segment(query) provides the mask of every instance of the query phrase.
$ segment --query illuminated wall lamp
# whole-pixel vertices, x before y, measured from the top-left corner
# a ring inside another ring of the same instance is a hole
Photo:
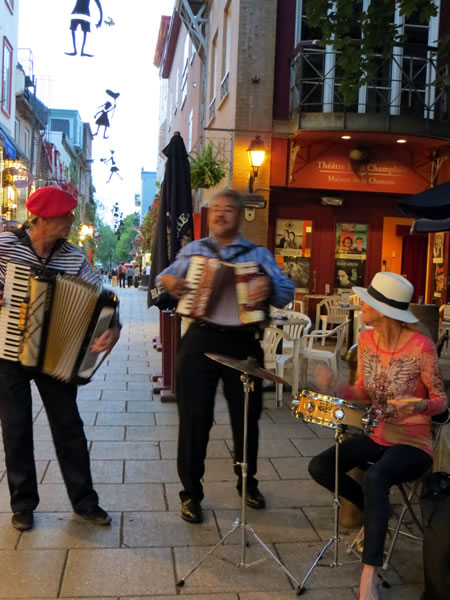
[[[251,169],[252,169],[251,174],[249,180],[249,193],[253,195],[253,187],[254,181],[258,176],[259,169],[264,161],[266,152],[264,142],[258,134],[251,142],[249,147],[247,151]]]

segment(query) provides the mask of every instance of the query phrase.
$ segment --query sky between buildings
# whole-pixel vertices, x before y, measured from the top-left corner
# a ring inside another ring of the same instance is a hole
[[[134,195],[140,191],[140,170],[156,170],[158,129],[159,89],[158,70],[152,65],[161,14],[172,15],[174,0],[100,0],[103,10],[103,20],[111,18],[116,25],[95,27],[99,19],[99,13],[94,0],[90,1],[91,31],[88,35],[85,51],[94,55],[93,58],[67,56],[63,53],[72,51],[70,17],[77,0],[19,0],[19,48],[31,48],[34,60],[34,73],[37,78],[37,95],[49,108],[78,109],[84,122],[89,122],[94,134],[96,129],[94,116],[102,104],[111,99],[105,93],[106,88],[120,93],[107,140],[102,140],[103,128],[93,142],[93,175],[97,198],[105,207],[104,218],[110,222],[113,203],[118,202],[124,215],[134,212]],[[115,174],[107,185],[111,163],[104,165],[99,158],[110,158],[110,150],[115,150],[114,156],[123,182]],[[82,33],[79,28],[77,32],[78,52],[81,48]]]

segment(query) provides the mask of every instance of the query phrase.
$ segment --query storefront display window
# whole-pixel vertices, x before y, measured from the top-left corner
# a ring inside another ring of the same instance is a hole
[[[368,224],[342,223],[336,223],[336,230],[335,261],[335,284],[334,282],[335,293],[339,293],[347,291],[354,286],[364,286],[365,268],[367,257],[367,248]]]
[[[282,270],[294,283],[296,287],[296,291],[300,293],[309,293],[312,228],[312,221],[277,219],[276,224],[275,251],[276,259]]]

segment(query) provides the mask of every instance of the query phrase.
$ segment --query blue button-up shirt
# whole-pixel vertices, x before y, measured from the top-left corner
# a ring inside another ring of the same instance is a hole
[[[219,258],[225,262],[238,263],[250,261],[254,261],[262,267],[271,282],[271,294],[269,298],[270,304],[280,309],[293,300],[295,289],[293,282],[282,272],[270,251],[263,247],[255,245],[250,241],[238,235],[231,243],[225,246],[221,246],[214,237],[205,238],[191,242],[181,249],[174,262],[170,265],[157,277],[156,284],[160,286],[161,276],[165,274],[170,274],[184,279],[187,274],[191,257],[195,255],[200,255],[210,258]],[[249,248],[248,252],[235,258],[233,257],[244,248]],[[217,250],[216,254],[207,244],[214,246]]]

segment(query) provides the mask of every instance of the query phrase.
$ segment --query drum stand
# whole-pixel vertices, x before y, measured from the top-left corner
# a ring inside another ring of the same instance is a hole
[[[250,378],[247,372],[244,371],[240,377],[244,388],[244,421],[243,444],[243,462],[237,464],[241,467],[242,475],[242,491],[241,516],[236,518],[231,528],[203,558],[181,579],[177,582],[176,586],[180,588],[184,586],[185,582],[216,550],[229,537],[240,529],[241,537],[240,562],[235,566],[247,568],[258,564],[266,559],[263,558],[250,563],[246,562],[247,531],[249,532],[265,551],[268,555],[284,572],[295,585],[299,587],[299,582],[289,571],[278,558],[262,540],[247,522],[247,473],[248,469],[247,456],[247,439],[248,417],[249,394],[254,388],[254,383]]]
[[[334,535],[328,541],[319,553],[312,565],[306,574],[296,592],[299,597],[306,591],[305,584],[317,566],[327,566],[333,568],[359,562],[359,560],[350,561],[343,563],[339,563],[339,544],[343,541],[339,532],[339,513],[341,506],[339,495],[339,474],[338,470],[339,460],[339,449],[346,428],[345,425],[338,425],[335,434],[335,486],[333,503],[334,509]],[[319,564],[319,562],[332,545],[334,546],[333,562],[329,564]]]

